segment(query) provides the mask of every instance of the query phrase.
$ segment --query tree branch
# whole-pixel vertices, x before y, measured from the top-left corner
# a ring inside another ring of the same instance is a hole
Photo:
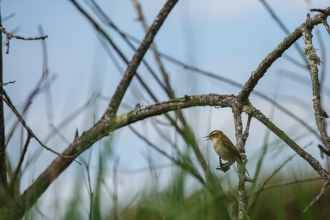
[[[274,124],[264,115],[258,110],[256,109],[252,106],[243,106],[243,111],[249,114],[250,114],[257,119],[262,123],[269,129],[272,131],[290,147],[309,163],[319,174],[324,180],[330,180],[330,176],[328,172],[320,165],[319,161],[318,161],[305,151],[299,146],[289,137],[281,130]]]
[[[48,147],[39,140],[39,139],[33,132],[22,117],[18,112],[15,107],[12,103],[9,97],[6,93],[4,89],[1,97],[2,99],[13,112],[32,137],[36,139],[36,140],[42,147],[51,152],[61,157],[68,159],[72,159],[79,164],[81,165],[81,163],[75,160],[74,159],[74,157],[69,155],[66,156],[62,155],[58,152]]]
[[[1,27],[1,24],[0,26],[0,31],[6,35],[6,41],[5,46],[6,44],[7,48],[6,54],[10,53],[9,52],[9,43],[12,38],[14,38],[24,40],[43,40],[47,38],[48,37],[47,35],[34,37],[24,37],[17,35],[14,34],[6,31],[5,28]]]
[[[312,29],[308,27],[302,29],[303,36],[305,44],[304,52],[308,59],[309,64],[310,68],[310,72],[312,83],[313,98],[312,98],[316,123],[323,142],[327,150],[330,150],[330,139],[328,135],[327,134],[324,122],[324,117],[327,118],[329,117],[326,112],[322,109],[321,104],[320,85],[318,75],[318,68],[317,66],[321,64],[321,59],[317,56],[315,48],[313,47],[312,40]],[[308,16],[307,21],[311,19]]]
[[[328,181],[330,180],[326,181],[321,189],[320,193],[319,193],[313,201],[304,209],[303,213],[306,213],[310,207],[311,207],[320,201],[320,200],[323,196],[327,187],[330,185],[330,181]]]
[[[234,118],[235,128],[236,134],[235,132],[236,140],[236,146],[244,159],[246,158],[244,145],[245,145],[243,138],[243,130],[241,114],[242,113],[241,109],[237,106],[235,105],[232,110]],[[244,219],[244,215],[246,203],[245,188],[245,166],[238,165],[239,182],[238,187],[238,219]]]
[[[110,123],[105,123],[100,120],[91,128],[73,141],[62,153],[63,156],[70,155],[75,155],[75,158],[95,143],[102,138],[108,135],[108,133],[125,126],[144,119],[171,111],[197,106],[203,106],[207,105],[212,106],[230,107],[236,98],[234,95],[226,95],[208,94],[206,95],[186,96],[182,98],[178,98],[148,106],[136,108],[129,112],[115,117]],[[0,210],[0,216],[9,219],[21,218],[27,210],[34,205],[36,201],[45,191],[49,186],[73,161],[61,157],[57,157],[35,181],[32,185],[28,187],[22,195],[18,199],[16,204],[10,204],[4,209]],[[108,126],[111,124],[115,126]]]
[[[324,13],[320,13],[313,17],[309,19],[297,28],[278,45],[272,52],[268,54],[265,58],[259,65],[256,70],[252,72],[251,76],[245,84],[238,96],[238,102],[246,102],[250,94],[259,81],[264,75],[270,66],[290,47],[302,36],[302,30],[305,28],[311,28],[316,25],[321,23],[330,13],[330,6],[329,8],[324,9]]]
[[[111,100],[107,109],[102,118],[106,121],[110,121],[110,118],[114,117],[116,114],[122,99],[136,71],[146,52],[150,46],[154,38],[158,31],[170,12],[176,4],[178,0],[168,0],[163,7],[148,30],[145,37],[138,48],[128,66],[121,81],[120,82]]]

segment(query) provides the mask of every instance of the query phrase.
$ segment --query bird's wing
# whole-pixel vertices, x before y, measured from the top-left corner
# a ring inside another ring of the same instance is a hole
[[[242,159],[242,158],[238,150],[237,149],[229,139],[225,137],[224,137],[220,138],[220,139],[225,147],[230,150],[230,152],[239,158]]]

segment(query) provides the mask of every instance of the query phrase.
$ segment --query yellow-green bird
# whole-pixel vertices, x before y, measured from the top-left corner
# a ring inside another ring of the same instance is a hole
[[[218,130],[214,130],[207,136],[203,138],[207,138],[204,140],[211,140],[214,148],[219,157],[220,161],[220,166],[223,170],[225,172],[229,169],[230,165],[234,163],[235,161],[239,164],[243,166],[244,166],[244,163],[242,158],[239,152],[232,142],[230,140],[223,132]],[[229,162],[224,165],[222,165],[221,160],[222,159],[223,159]],[[249,174],[247,170],[245,171]]]

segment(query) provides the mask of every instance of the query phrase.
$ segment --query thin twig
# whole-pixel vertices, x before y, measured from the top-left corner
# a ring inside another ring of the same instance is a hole
[[[330,35],[330,27],[328,23],[327,24],[327,20],[324,19],[322,22],[326,29],[329,35]]]
[[[251,207],[253,207],[254,206],[258,196],[259,196],[260,192],[264,190],[266,188],[265,186],[280,170],[290,161],[298,154],[293,154],[293,155],[286,159],[280,166],[276,168],[270,176],[260,185],[259,184],[258,191],[257,189],[254,193],[253,200]],[[311,142],[302,149],[304,149],[311,145],[313,143]]]
[[[0,83],[0,86],[6,86],[6,85],[15,83],[17,81],[10,81],[6,83]]]
[[[330,15],[328,12],[327,14],[327,11],[323,9],[321,9],[313,8],[309,10],[312,12],[318,12],[328,15]]]
[[[248,137],[249,133],[250,124],[252,117],[251,115],[248,115],[248,118],[246,128],[242,137],[242,140],[245,146],[245,143]]]
[[[32,137],[35,138],[38,143],[44,148],[59,156],[67,159],[71,159],[75,161],[76,162],[81,165],[81,163],[76,160],[75,160],[73,156],[67,156],[63,155],[52,149],[43,144],[39,139],[33,132],[29,127],[21,116],[13,105],[9,97],[3,89],[3,94],[2,99],[13,112],[22,124],[27,130]]]
[[[129,38],[127,34],[123,33],[107,15],[99,6],[94,0],[91,0],[91,1],[93,5],[92,9],[98,17],[117,32],[119,33],[119,34],[133,51],[135,52],[137,50],[134,46],[129,40],[128,38]],[[86,12],[83,12],[86,17],[92,22],[95,27],[95,29],[101,33],[101,35],[105,37],[110,44],[119,55],[124,61],[127,64],[129,64],[128,58],[127,60],[124,55],[114,43],[111,39],[109,35],[97,24],[95,20],[94,20],[89,16],[88,16]],[[147,69],[151,74],[163,90],[167,92],[166,87],[165,87],[151,67],[151,66],[147,61],[143,59],[142,62],[145,65]],[[135,38],[135,42],[141,43],[142,42],[136,39]],[[136,75],[140,81],[140,77],[138,73],[136,73]],[[78,9],[81,10],[82,12],[82,9]]]
[[[1,19],[3,20],[0,21],[5,22],[7,20],[8,20],[16,15],[14,14],[16,13],[13,13],[9,15]]]
[[[320,192],[312,202],[304,209],[303,213],[306,213],[310,207],[311,207],[320,201],[320,200],[323,196],[327,187],[330,185],[330,181],[328,181],[330,180],[326,181],[320,191]]]
[[[6,35],[6,42],[5,44],[7,47],[6,55],[7,54],[9,53],[9,43],[12,38],[14,38],[24,40],[43,40],[47,38],[48,37],[47,35],[34,37],[24,37],[17,35],[14,34],[6,31],[5,28],[1,27],[0,26],[0,31]]]
[[[44,81],[46,80],[42,75],[34,87],[34,88],[25,100],[25,102],[23,105],[21,115],[23,118],[30,107],[33,100],[37,95],[46,90],[45,86],[46,82]],[[16,129],[19,124],[19,120],[17,119],[11,129],[9,129],[9,131],[7,135],[6,136],[6,146],[8,146],[8,144],[12,137]],[[49,81],[48,85],[56,79],[55,77],[52,77]]]
[[[324,156],[323,153],[324,153],[328,156],[330,157],[330,151],[329,151],[322,146],[323,145],[318,144],[318,146],[320,150],[321,157],[323,160]]]
[[[153,42],[150,47],[151,47],[152,50],[158,66],[161,73],[166,86],[165,90],[168,94],[170,98],[174,98],[174,93],[172,89],[169,81],[169,77],[161,60],[160,57],[159,53],[156,46],[155,42]],[[141,22],[146,33],[148,30],[148,25],[142,12],[142,9],[138,1],[139,0],[133,0],[133,3],[138,14],[139,18],[139,19]]]
[[[260,189],[262,189],[276,174],[290,161],[298,154],[294,154],[288,158],[277,168],[273,171],[273,172],[264,182],[261,186]],[[304,147],[302,148],[305,149],[310,146],[311,146],[312,142],[308,144]]]

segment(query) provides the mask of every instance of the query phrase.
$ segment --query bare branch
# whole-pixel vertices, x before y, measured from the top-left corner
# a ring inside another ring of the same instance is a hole
[[[239,102],[246,102],[250,94],[259,81],[264,75],[268,69],[286,50],[302,36],[302,30],[307,27],[310,28],[322,22],[327,16],[330,12],[330,7],[323,10],[327,13],[322,15],[322,13],[318,14],[301,25],[297,28],[278,45],[272,52],[268,54],[265,58],[259,65],[255,71],[253,71],[250,77],[239,94],[238,99]]]
[[[302,29],[303,36],[305,44],[304,52],[307,56],[310,68],[310,72],[312,83],[313,98],[312,99],[314,104],[313,105],[315,113],[315,120],[320,134],[323,142],[325,146],[328,151],[330,150],[330,139],[326,131],[325,125],[323,119],[324,121],[324,117],[327,118],[329,117],[326,112],[322,109],[321,104],[320,85],[318,75],[318,68],[317,66],[321,64],[321,59],[317,56],[315,48],[313,47],[312,40],[312,29],[311,29],[307,27]],[[307,22],[308,21],[312,18],[307,18]]]
[[[321,9],[313,8],[309,10],[312,12],[318,12],[328,15],[330,15],[328,11],[327,13],[327,10]]]
[[[243,135],[242,140],[245,146],[246,141],[248,137],[249,133],[250,124],[252,117],[251,115],[248,115],[248,118],[246,127]]]
[[[236,147],[239,151],[243,158],[246,160],[245,149],[245,143],[243,139],[243,129],[241,115],[242,111],[236,106],[234,106],[232,111],[233,111],[236,135]],[[245,184],[244,184],[246,179],[245,176],[245,170],[246,170],[245,166],[246,165],[242,166],[238,164],[239,183],[238,186],[238,219],[243,219],[244,217],[246,203],[245,188]]]
[[[284,161],[280,166],[276,168],[270,176],[260,185],[259,184],[258,190],[255,191],[253,197],[254,195],[251,207],[253,207],[260,193],[261,192],[265,189],[266,189],[265,185],[283,168],[286,164],[294,158],[297,154],[295,153]],[[311,145],[313,143],[311,143],[304,147],[304,149]],[[317,178],[320,179],[320,177]],[[281,184],[283,184],[282,182]]]
[[[162,62],[160,58],[160,56],[155,43],[153,42],[150,47],[151,47],[152,50],[158,66],[161,73],[166,86],[165,90],[169,96],[170,98],[174,98],[174,93],[172,89],[169,81],[169,77]],[[133,3],[138,14],[139,18],[139,19],[141,22],[146,33],[148,30],[148,25],[142,12],[142,9],[138,1],[139,0],[133,0]]]
[[[64,151],[61,155],[73,155],[77,156],[87,149],[103,137],[107,136],[108,133],[114,130],[146,118],[162,114],[169,111],[197,106],[203,106],[208,105],[213,106],[230,107],[232,102],[235,101],[236,97],[232,95],[222,96],[224,95],[208,94],[209,95],[186,96],[182,98],[175,99],[164,102],[157,103],[154,105],[134,109],[130,112],[117,116],[111,124],[115,126],[111,126],[100,121],[87,131],[83,132],[81,136],[75,139]],[[35,203],[37,198],[43,194],[48,187],[73,161],[61,157],[57,157],[39,176],[32,185],[28,187],[22,195],[18,199],[19,203],[15,205],[8,205],[8,214],[6,211],[6,216],[23,216],[26,210],[27,210]],[[213,182],[213,177],[209,174],[208,178]]]
[[[321,157],[323,160],[324,156],[323,153],[324,153],[330,157],[330,151],[329,151],[323,147],[323,146],[319,144],[318,146],[320,150]]]
[[[116,90],[103,117],[104,120],[108,122],[110,119],[116,115],[118,109],[122,99],[132,79],[135,74],[136,70],[153,40],[159,29],[178,0],[168,0],[165,4],[149,29],[145,37],[128,65],[123,77]]]
[[[275,21],[280,27],[284,32],[287,35],[291,34],[289,30],[285,25],[275,13],[274,11],[268,4],[265,0],[260,0],[260,1],[262,4],[267,10],[271,15]],[[307,60],[303,53],[302,54],[301,47],[296,43],[292,46],[294,46],[296,50],[304,61],[305,63],[304,67],[307,68],[308,68],[307,64]],[[290,57],[286,56],[289,60],[291,59],[293,63],[297,63],[297,61]]]
[[[181,66],[186,69],[188,69],[194,72],[202,74],[202,75],[210,77],[228,84],[241,89],[244,85],[237,82],[228,78],[197,68],[186,64],[167,55],[161,53],[161,56],[171,62]],[[299,118],[296,114],[293,113],[282,105],[276,102],[263,93],[255,90],[251,93],[263,99],[277,107],[280,110],[295,120],[302,125],[312,133],[319,139],[321,140],[319,133],[310,126],[303,120]]]
[[[74,157],[75,156],[68,156],[62,155],[56,151],[48,147],[42,143],[39,139],[33,132],[26,123],[25,121],[18,112],[14,106],[11,102],[10,98],[9,97],[3,89],[3,93],[2,100],[4,100],[4,101],[17,117],[18,119],[26,129],[32,137],[36,139],[39,144],[44,148],[59,156],[67,159],[71,159],[75,161],[76,162],[81,165],[81,163],[75,160]]]
[[[328,181],[330,180],[326,181],[321,189],[320,193],[319,193],[313,201],[304,209],[303,213],[306,213],[310,207],[311,207],[320,201],[320,200],[323,196],[327,187],[330,185],[330,181]]]
[[[299,146],[289,137],[281,130],[274,124],[264,115],[258,110],[256,109],[252,106],[243,106],[243,111],[249,114],[250,114],[257,119],[262,123],[269,129],[272,131],[290,147],[309,163],[319,174],[324,180],[330,180],[330,176],[328,172],[320,165],[319,161],[318,161],[305,151]]]
[[[6,31],[5,28],[1,27],[0,26],[0,31],[6,35],[6,42],[5,44],[7,47],[6,55],[7,54],[9,53],[9,43],[12,38],[14,38],[24,40],[43,40],[47,38],[48,37],[47,35],[34,37],[24,37],[17,35],[14,34]]]
[[[116,52],[119,56],[127,65],[129,64],[129,60],[125,57],[123,53],[116,45],[110,37],[94,19],[89,15],[88,15],[86,11],[74,1],[72,1],[73,3],[77,8],[93,25],[96,31],[97,31],[106,39]],[[133,51],[137,51],[133,44],[130,43],[126,37],[126,35],[121,32],[115,25],[106,15],[97,4],[95,1],[90,1],[92,2],[94,7],[93,10],[96,9],[95,14],[99,16],[101,20],[105,20],[108,25],[109,25],[123,37],[125,41]],[[165,87],[164,86],[159,79],[156,74],[151,68],[149,64],[144,60],[141,61],[145,64],[145,65],[151,74],[161,87],[166,91]],[[136,76],[137,78],[145,89],[147,90],[148,94],[152,97],[155,102],[155,97],[137,72],[136,71]],[[110,53],[106,52],[111,56]]]
[[[4,22],[10,19],[15,16],[15,13],[13,13],[1,19],[2,22]]]
[[[330,36],[330,27],[328,23],[327,24],[327,20],[324,19],[322,22],[326,29]]]
[[[17,81],[10,81],[6,83],[0,83],[0,86],[6,86],[6,85],[15,83]]]

